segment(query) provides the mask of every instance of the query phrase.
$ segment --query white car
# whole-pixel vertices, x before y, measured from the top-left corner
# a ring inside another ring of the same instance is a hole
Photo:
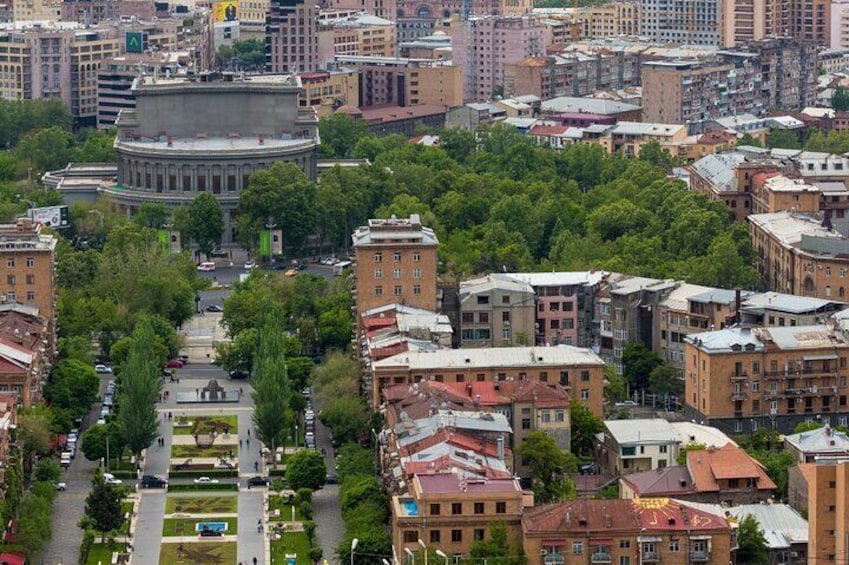
[[[64,482],[54,482],[53,484],[56,491],[65,491],[66,489],[66,483]]]
[[[116,478],[113,474],[109,473],[104,473],[103,476],[105,483],[111,485],[118,485],[122,484],[122,480]]]
[[[203,477],[196,478],[194,481],[195,484],[217,484],[220,482],[216,479],[213,479],[209,477],[205,476],[201,476]]]
[[[244,264],[244,269],[247,270],[251,270],[255,268],[256,268],[256,264],[254,262],[250,261],[249,261]]]
[[[97,364],[96,363],[95,368],[96,373],[101,374],[110,374],[113,372],[111,367],[108,366],[103,364]]]

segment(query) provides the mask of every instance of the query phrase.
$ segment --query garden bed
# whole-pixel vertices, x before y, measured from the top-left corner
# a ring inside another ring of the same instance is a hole
[[[237,513],[238,509],[238,499],[237,495],[225,495],[220,494],[213,496],[167,496],[165,514],[181,513],[198,514],[218,514]]]
[[[182,418],[174,419],[173,432],[174,435],[191,435],[196,428],[195,424],[198,423],[198,427],[208,430],[214,428],[222,433],[225,428],[229,429],[230,433],[237,433],[238,416],[234,415],[220,415],[218,416],[198,416],[191,418],[187,418],[188,425],[181,425]]]
[[[199,536],[195,525],[201,523],[222,522],[228,524],[227,530],[222,533],[225,535],[238,535],[237,522],[239,521],[234,517],[223,518],[210,515],[209,517],[199,518],[164,518],[162,533],[163,537],[186,536]]]
[[[223,478],[238,477],[238,469],[229,469],[211,466],[206,467],[199,465],[190,465],[188,469],[179,471],[175,470],[173,464],[169,474],[169,478],[196,478],[204,476],[208,476],[212,478]]]
[[[202,542],[180,544],[174,543],[163,543],[161,546],[159,564],[164,565],[189,565],[212,564],[231,564],[237,562],[237,546],[236,542],[204,541]],[[182,552],[178,549],[182,545]]]
[[[171,458],[176,459],[203,458],[228,458],[231,452],[234,456],[238,455],[238,445],[223,445],[200,446],[192,445],[171,445]]]
[[[203,492],[214,492],[229,491],[234,492],[238,491],[238,484],[233,483],[231,484],[181,484],[175,485],[169,484],[167,491],[169,493],[184,492],[190,492],[194,493]]]

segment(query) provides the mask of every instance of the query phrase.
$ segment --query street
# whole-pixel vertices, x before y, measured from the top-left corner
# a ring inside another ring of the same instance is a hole
[[[316,524],[316,538],[318,545],[323,550],[323,558],[332,564],[338,564],[336,549],[344,536],[344,523],[341,516],[341,503],[339,493],[339,485],[325,485],[323,489],[315,492],[313,496],[313,504],[314,520]],[[325,462],[328,474],[336,474],[335,467],[336,463],[333,448],[328,431],[320,421],[316,418],[316,447],[319,451],[323,450],[325,455]],[[318,414],[319,408],[316,404],[315,409]]]

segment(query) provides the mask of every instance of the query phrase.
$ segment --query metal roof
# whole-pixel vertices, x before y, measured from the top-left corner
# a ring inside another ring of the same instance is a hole
[[[707,156],[697,161],[691,165],[692,169],[711,184],[716,190],[733,192],[737,191],[735,170],[737,166],[747,160],[747,156],[743,153],[739,151],[729,151],[723,153]]]
[[[792,508],[785,504],[747,504],[729,508],[728,512],[733,516],[739,519],[748,516],[754,517],[763,531],[768,545],[770,549],[789,549],[791,544],[808,544],[808,522]]]
[[[530,347],[508,347],[457,349],[444,349],[432,352],[407,352],[374,362],[374,368],[402,367],[412,371],[426,371],[432,369],[452,368],[521,367],[558,367],[568,365],[581,365],[604,366],[604,361],[590,349],[563,345],[556,346]]]

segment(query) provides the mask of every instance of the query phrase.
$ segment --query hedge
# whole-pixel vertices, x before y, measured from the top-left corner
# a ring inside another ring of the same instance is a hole
[[[238,491],[238,484],[181,484],[175,485],[169,484],[167,492],[192,492],[215,491]]]

